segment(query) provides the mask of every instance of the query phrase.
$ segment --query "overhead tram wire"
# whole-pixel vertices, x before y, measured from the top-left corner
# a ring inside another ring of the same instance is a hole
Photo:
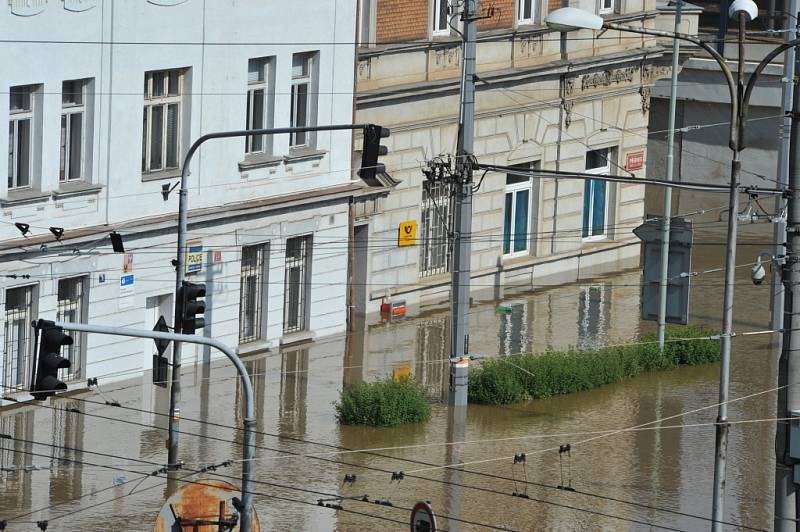
[[[147,463],[154,466],[161,466],[160,470],[156,470],[156,474],[145,475],[144,478],[151,477],[164,478],[157,477],[157,473],[165,474],[162,464],[142,460],[82,449],[12,437],[12,440],[30,444],[96,455],[113,458],[119,460],[127,460]],[[253,483],[269,486],[275,488],[312,494],[335,498],[341,498],[338,494],[331,493],[271,482],[261,481],[253,479]],[[198,474],[207,474],[231,480],[240,480],[239,477],[217,473],[215,469],[233,464],[234,460],[225,460],[220,465],[212,464],[199,470],[189,470],[190,476]],[[135,473],[142,473],[111,465],[96,464],[82,460],[60,457],[56,459],[82,465],[88,465],[122,472]],[[441,518],[496,530],[498,527],[456,517],[440,514]],[[49,455],[29,451],[12,449],[11,451],[35,456],[48,457]],[[393,504],[385,507],[396,510],[411,511],[412,509]],[[363,502],[375,505],[369,501],[356,499],[348,499],[357,502]],[[48,508],[37,510],[25,515],[49,509]],[[133,495],[133,491],[127,495]],[[185,467],[180,469],[186,471]]]
[[[96,508],[105,504],[112,502],[162,486],[163,482],[156,485],[116,497],[88,506],[78,508],[50,518],[48,521],[54,521]],[[307,501],[280,496],[263,492],[250,491],[251,494],[288,502],[298,503],[313,506],[319,508],[328,509],[315,502]],[[403,521],[387,517],[345,508],[338,508],[334,511],[338,511],[360,515],[365,517],[407,525],[407,521]],[[186,477],[195,475],[193,473],[189,475],[175,479],[178,482],[189,484],[207,485],[199,481],[190,480]],[[13,452],[37,456],[49,457],[45,455],[22,450],[14,450]],[[372,504],[373,507],[378,508],[391,509],[392,507]],[[156,475],[148,475],[148,477],[162,479],[166,482],[167,477],[160,477]],[[264,482],[253,480],[252,483],[263,484],[268,484]],[[124,472],[130,472],[136,474],[141,474],[137,471],[128,471],[119,469]],[[90,492],[82,495],[75,500],[88,496]],[[306,491],[299,488],[286,488],[295,490]],[[486,528],[496,528],[487,525]],[[396,509],[403,509],[405,508],[393,507]],[[240,489],[235,493],[241,493]],[[361,502],[357,498],[355,502]],[[85,462],[76,461],[80,464]],[[225,476],[217,474],[215,476]],[[43,511],[48,509],[46,509],[36,511]]]
[[[344,465],[378,472],[389,475],[392,471],[380,468],[334,460],[312,455],[303,455],[309,458],[339,465]],[[615,502],[640,506],[659,511],[682,515],[708,521],[708,518],[668,509],[651,506],[615,498]],[[370,452],[363,453],[393,460],[435,466],[427,469],[437,469],[445,468],[449,466],[439,466],[423,461],[397,457]],[[334,445],[315,442],[257,431],[257,434],[295,441],[320,446],[340,448]],[[468,470],[463,471],[467,473],[511,482],[512,479],[494,474]],[[143,426],[148,425],[140,423],[102,416],[96,414],[84,413],[84,415],[106,419],[115,419],[120,422]],[[237,427],[228,426],[210,422],[205,422],[188,418],[184,420],[215,426],[237,430],[242,430]],[[414,475],[414,471],[405,474],[411,478],[434,482],[444,482],[436,479]],[[293,455],[299,454],[292,451],[280,450],[257,445],[255,448]],[[119,405],[125,409],[149,413],[156,415],[167,415],[161,413],[153,412]],[[219,438],[181,431],[180,433],[208,438],[217,441]],[[546,488],[556,489],[556,487],[544,484],[532,482],[527,482],[528,484]],[[99,404],[103,406],[112,406],[105,403],[101,403],[74,397],[70,399],[82,400],[88,403]],[[602,498],[608,498],[604,496],[587,492],[582,492],[583,495]],[[623,430],[610,431],[610,434],[618,434],[625,431]],[[745,525],[734,523],[727,523],[736,526],[750,528]],[[463,485],[468,488],[480,489],[474,486]],[[503,491],[499,493],[511,496]],[[38,405],[34,405],[49,408],[45,405]],[[713,422],[706,425],[713,425]],[[644,425],[656,423],[652,422]]]
[[[650,522],[566,504],[528,496],[527,500],[542,504],[551,505],[622,521],[649,526],[653,528],[683,532],[683,529],[660,525]],[[412,511],[409,508],[393,504],[389,505],[376,505],[372,502],[362,500],[358,498],[345,498],[340,495],[251,479],[253,483],[270,486],[276,488],[302,492],[356,502],[369,504],[373,507],[406,511]],[[451,481],[431,479],[423,477],[413,477],[420,479],[479,491],[492,494],[511,497],[509,493],[489,488],[456,483]],[[91,509],[106,503],[114,501],[157,487],[158,485],[136,491],[86,507],[80,508],[48,519],[53,521]],[[440,514],[441,518],[491,529],[503,530],[502,528],[473,521]],[[123,472],[128,472],[141,475],[141,472],[129,470],[112,466],[105,466],[84,461],[64,458],[61,460],[111,469]],[[11,450],[13,452],[35,456],[49,457],[49,455],[22,450]],[[211,475],[222,478],[238,480],[237,477],[221,474],[214,471],[205,471]],[[181,482],[193,484],[202,484],[202,482],[184,479],[176,479]],[[264,495],[268,497],[273,497],[272,495],[251,491],[252,495]],[[46,444],[38,442],[33,443],[37,445],[54,446],[53,444]],[[378,518],[383,517],[373,514],[360,514]],[[349,511],[343,508],[336,508],[337,511]],[[152,474],[148,477],[164,478]],[[307,503],[319,507],[323,507],[316,503]],[[82,498],[89,494],[83,494],[75,500]],[[37,510],[42,512],[48,508]],[[197,473],[191,473],[191,477]],[[34,512],[29,512],[26,516]],[[17,520],[13,518],[9,521]],[[65,503],[56,503],[60,505]]]

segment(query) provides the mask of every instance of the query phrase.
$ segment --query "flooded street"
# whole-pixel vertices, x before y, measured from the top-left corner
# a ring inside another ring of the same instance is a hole
[[[698,530],[710,527],[712,476],[716,406],[621,434],[597,433],[637,426],[717,403],[718,364],[650,374],[590,391],[507,407],[469,406],[463,435],[451,430],[446,406],[436,402],[430,423],[386,429],[338,426],[332,405],[344,384],[383,377],[406,365],[434,396],[442,395],[447,379],[447,311],[428,310],[392,323],[368,325],[366,333],[328,339],[246,360],[255,383],[257,423],[256,507],[263,530],[408,530],[409,509],[419,500],[430,500],[445,530],[482,530],[484,525],[511,530],[649,530],[655,528]],[[8,530],[33,530],[37,520],[49,520],[48,530],[150,530],[165,497],[166,479],[146,476],[166,462],[165,434],[168,394],[145,376],[104,385],[96,392],[2,412],[0,429],[18,440],[0,440],[1,507],[4,518],[27,514],[8,523]],[[472,309],[472,352],[492,356],[574,346],[599,346],[631,341],[654,330],[654,324],[639,322],[640,271],[634,271],[575,285],[504,296],[502,302],[512,308],[511,314],[497,314],[495,301],[476,301]],[[190,473],[209,464],[235,460],[217,471],[218,477],[238,484],[241,472],[241,427],[240,388],[228,361],[216,361],[211,368],[185,366],[182,383],[180,452],[186,481],[214,475]],[[731,530],[739,525],[761,529],[771,528],[775,422],[733,424],[730,434],[725,514]],[[759,394],[730,404],[731,421],[774,418],[776,393],[760,393],[775,386],[776,360],[770,346],[774,334],[734,338],[731,398]],[[769,285],[752,286],[748,268],[738,269],[735,331],[765,330],[769,323]],[[693,277],[690,311],[691,323],[720,328],[722,271]],[[724,249],[719,233],[699,237],[692,266],[695,272],[722,266]],[[391,507],[358,500],[342,500],[343,512],[316,505],[319,498],[364,495],[393,503]],[[750,263],[767,244],[740,245],[738,264]],[[769,226],[744,233],[745,240],[762,243]],[[345,449],[389,448],[408,448],[346,454]],[[465,471],[439,467],[466,461]],[[562,444],[571,444],[570,456],[557,452]],[[525,452],[525,464],[514,464],[513,456]],[[343,483],[344,475],[356,475],[355,483]],[[392,481],[392,472],[402,472],[404,479]],[[556,488],[570,485],[574,492]]]

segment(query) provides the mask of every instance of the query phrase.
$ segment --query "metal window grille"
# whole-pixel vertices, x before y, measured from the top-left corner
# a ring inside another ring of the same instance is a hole
[[[142,161],[142,172],[154,172],[179,168],[179,163],[182,111],[182,99],[184,74],[182,70],[145,72],[144,95]]]
[[[311,266],[311,253],[312,235],[307,235],[287,239],[286,244],[285,275],[284,304],[284,333],[290,333],[305,330],[307,326],[308,310],[308,291]]]
[[[262,339],[262,308],[264,299],[263,295],[266,283],[267,260],[269,251],[268,243],[254,246],[247,246],[242,248],[240,292],[240,318],[239,343],[246,343]]]
[[[422,196],[421,229],[422,244],[420,248],[420,276],[425,277],[449,272],[451,267],[452,249],[451,235],[453,228],[453,205],[452,184],[439,181],[437,182],[424,182]]]
[[[31,327],[34,286],[27,286],[10,289],[6,291],[6,302],[4,334],[3,381],[3,391],[14,390],[22,390],[27,388],[31,370],[32,356]]]
[[[57,320],[65,322],[79,322],[83,321],[85,309],[88,301],[86,288],[88,283],[87,277],[78,277],[58,280]],[[70,333],[74,343],[63,347],[61,355],[68,359],[71,364],[69,368],[59,370],[59,379],[64,380],[74,380],[82,377],[83,369],[83,355],[85,343],[85,333]]]

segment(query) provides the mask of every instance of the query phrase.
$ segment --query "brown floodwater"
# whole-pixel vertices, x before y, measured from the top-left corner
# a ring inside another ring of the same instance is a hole
[[[446,406],[435,402],[430,423],[392,428],[338,426],[332,406],[343,384],[379,378],[407,368],[439,398],[446,382],[447,311],[429,310],[392,323],[369,325],[364,332],[271,353],[247,361],[256,389],[258,428],[256,506],[263,530],[408,530],[409,508],[421,500],[430,501],[445,530],[482,530],[486,526],[512,530],[594,530],[707,529],[710,523],[714,440],[715,407],[632,431],[610,434],[596,432],[628,428],[717,403],[719,368],[717,364],[649,374],[586,392],[504,407],[469,405],[463,430],[453,430]],[[168,396],[146,376],[104,385],[101,393],[89,392],[41,406],[27,406],[1,413],[0,430],[18,440],[0,440],[0,519],[11,519],[7,530],[36,530],[36,520],[49,520],[48,530],[151,530],[166,495],[165,479],[145,476],[166,461],[164,422]],[[505,295],[503,302],[512,312],[499,315],[494,301],[475,301],[471,317],[473,351],[487,356],[574,346],[583,347],[631,341],[654,330],[654,324],[638,320],[641,272],[633,271],[572,285]],[[239,387],[231,366],[218,360],[210,368],[183,366],[180,451],[187,481],[214,475],[189,475],[204,465],[241,457],[240,431]],[[755,422],[731,426],[724,516],[733,530],[737,525],[771,529],[774,458],[774,422]],[[777,367],[771,334],[733,339],[731,399],[774,388]],[[739,332],[767,329],[769,322],[769,286],[752,286],[748,268],[738,269],[735,328]],[[719,327],[722,302],[722,272],[694,276],[689,317],[694,324]],[[731,421],[774,418],[776,393],[764,393],[729,405]],[[724,254],[719,233],[699,237],[692,268],[696,271],[722,266]],[[391,502],[393,506],[348,499],[339,502],[346,512],[317,506],[318,498],[362,496]],[[740,245],[738,264],[750,262],[767,244]],[[217,470],[219,477],[238,483],[241,462]],[[342,453],[342,449],[405,447],[365,453]],[[752,231],[745,237],[752,242],[768,241]],[[462,471],[438,466],[467,462]],[[513,455],[526,454],[525,464],[514,464]],[[126,409],[105,405],[105,401],[119,401]],[[344,475],[356,475],[355,483],[343,483]],[[392,481],[392,472],[402,472],[405,478]],[[557,452],[565,444],[572,446],[569,454]]]

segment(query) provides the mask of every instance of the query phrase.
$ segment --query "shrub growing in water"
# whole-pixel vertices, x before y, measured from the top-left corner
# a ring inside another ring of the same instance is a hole
[[[642,342],[653,342],[585,350],[550,351],[540,354],[524,354],[487,360],[469,370],[469,402],[488,404],[508,404],[534,399],[586,390],[635,376],[643,372],[671,369],[679,365],[695,365],[720,361],[720,341],[706,339],[716,333],[695,326],[667,328],[665,348],[662,355],[653,335],[643,337]]]
[[[391,426],[428,421],[431,415],[431,407],[424,390],[409,378],[398,380],[387,378],[376,382],[362,383],[347,387],[340,392],[340,399],[335,404],[336,416],[340,423],[351,425]]]

